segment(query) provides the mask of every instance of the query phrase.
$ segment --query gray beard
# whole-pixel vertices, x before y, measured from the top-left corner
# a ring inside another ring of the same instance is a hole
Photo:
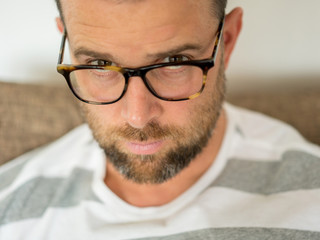
[[[203,149],[207,145],[209,140],[213,136],[216,124],[221,112],[225,91],[225,78],[223,72],[221,78],[218,82],[222,81],[220,87],[217,87],[218,97],[206,111],[211,113],[211,122],[206,126],[200,125],[203,129],[198,130],[196,136],[199,136],[186,144],[180,144],[166,154],[161,159],[157,159],[152,155],[144,155],[140,156],[134,155],[129,155],[120,151],[115,145],[107,146],[103,147],[105,153],[109,162],[114,166],[116,170],[128,180],[132,181],[139,184],[161,184],[171,179],[180,173],[183,169],[187,168],[192,161]],[[142,138],[140,140],[148,140]]]
[[[188,166],[193,159],[198,155],[207,144],[212,134],[210,133],[213,131],[208,131],[206,135],[187,145],[178,146],[174,149],[170,151],[161,159],[155,160],[154,156],[150,155],[139,156],[135,156],[141,164],[146,165],[153,169],[148,169],[148,172],[139,169],[136,165],[136,161],[132,161],[132,157],[124,153],[119,151],[114,145],[106,148],[104,150],[108,160],[117,170],[120,173],[127,179],[139,184],[159,184],[163,183],[167,181],[175,176]]]

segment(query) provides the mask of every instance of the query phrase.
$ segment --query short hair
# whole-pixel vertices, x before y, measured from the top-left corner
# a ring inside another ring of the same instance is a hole
[[[227,3],[227,0],[211,0],[212,2],[211,14],[218,19],[221,20],[224,16]],[[61,0],[55,0],[59,13],[63,23],[64,23],[64,19],[62,9]]]
[[[225,16],[225,12],[227,4],[227,0],[211,0],[212,2],[212,6],[211,11],[212,15],[218,19],[220,21]],[[60,0],[56,0],[58,1]]]

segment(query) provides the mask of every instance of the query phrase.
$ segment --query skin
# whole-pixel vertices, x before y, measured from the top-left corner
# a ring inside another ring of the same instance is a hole
[[[173,1],[167,0],[158,1],[152,0],[117,1],[111,0],[91,0],[89,5],[85,0],[63,0],[62,4],[65,23],[68,33],[73,64],[83,63],[88,60],[89,56],[73,54],[84,48],[96,51],[106,59],[120,66],[129,67],[138,67],[163,61],[166,53],[183,45],[190,44],[201,46],[197,49],[186,49],[179,53],[196,59],[210,58],[214,44],[213,40],[218,26],[219,21],[210,15],[208,9],[210,5],[209,1],[177,0]],[[152,122],[156,122],[161,126],[169,125],[187,130],[192,122],[201,121],[201,113],[199,109],[211,103],[215,92],[219,70],[223,72],[227,66],[241,28],[242,10],[238,8],[226,16],[223,42],[219,50],[215,67],[209,71],[207,84],[203,93],[197,98],[189,101],[175,102],[168,102],[157,99],[148,91],[140,78],[136,77],[131,78],[127,92],[123,98],[117,103],[105,106],[83,105],[87,118],[97,127],[92,131],[97,134],[102,134],[113,128],[126,125],[136,129],[143,129]],[[176,176],[160,184],[141,184],[127,179],[115,169],[113,165],[107,162],[105,183],[112,191],[125,201],[132,205],[142,207],[163,205],[173,200],[189,188],[203,175],[213,162],[221,146],[227,121],[223,110],[220,115],[215,121],[215,129],[207,144],[191,163]],[[160,154],[175,146],[175,140],[161,139],[161,144],[152,149],[152,154]],[[118,143],[120,148],[129,153],[133,151],[124,140]],[[159,140],[152,139],[145,142],[133,142],[137,145],[150,146]],[[62,31],[63,27],[62,21],[57,19],[58,28]],[[213,106],[217,109],[221,106]]]

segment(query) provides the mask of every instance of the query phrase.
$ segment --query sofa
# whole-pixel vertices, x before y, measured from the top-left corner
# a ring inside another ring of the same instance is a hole
[[[27,84],[3,82],[0,81],[0,165],[20,155],[37,147],[42,146],[58,138],[73,128],[83,123],[84,120],[79,109],[77,101],[72,95],[67,86],[54,86],[34,84]],[[320,145],[320,81],[312,86],[304,86],[288,87],[288,84],[258,91],[253,89],[239,92],[235,91],[227,94],[227,100],[236,105],[258,111],[279,119],[290,124],[300,131],[305,138],[314,143]]]

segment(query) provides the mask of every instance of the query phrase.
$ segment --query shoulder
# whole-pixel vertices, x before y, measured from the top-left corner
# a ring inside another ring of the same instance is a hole
[[[91,157],[94,154],[100,154],[101,151],[98,145],[93,138],[90,130],[87,125],[81,125],[64,136],[48,145],[38,148],[19,157],[7,163],[0,168],[0,191],[4,189],[22,184],[32,179],[42,177],[65,177],[71,174],[74,168],[90,168],[90,164],[95,164],[91,162],[86,166],[86,159]]]
[[[287,124],[259,113],[258,113],[228,105],[226,109],[231,122],[234,126],[233,134],[236,142],[231,151],[226,167],[221,175],[220,180],[223,182],[227,180],[232,182],[239,189],[244,191],[253,192],[261,194],[270,194],[291,191],[301,189],[316,189],[320,188],[320,176],[318,173],[320,170],[320,147],[312,144],[307,141],[293,128]]]
[[[275,144],[283,143],[304,142],[305,140],[298,131],[288,124],[259,112],[255,112],[250,110],[238,107],[226,103],[225,107],[229,117],[228,121],[229,120],[234,123],[238,132],[243,135],[243,137],[257,141],[269,142]]]
[[[10,225],[19,221],[30,220],[35,221],[45,216],[47,211],[53,207],[73,207],[78,206],[81,201],[99,201],[91,187],[93,181],[103,168],[102,164],[104,159],[101,150],[93,139],[90,131],[85,124],[75,129],[60,139],[44,147],[37,149],[22,156],[8,163],[0,168],[0,228],[5,225]]]
[[[229,124],[233,125],[233,134],[237,136],[237,147],[236,152],[238,156],[244,155],[248,157],[259,158],[280,158],[285,152],[308,153],[312,155],[320,156],[319,147],[307,141],[298,131],[288,124],[276,119],[270,117],[261,113],[256,112],[226,104],[225,107]]]

